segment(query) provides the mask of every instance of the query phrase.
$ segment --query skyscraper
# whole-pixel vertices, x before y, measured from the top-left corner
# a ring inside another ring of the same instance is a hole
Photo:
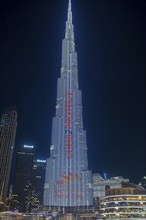
[[[2,115],[0,123],[0,202],[5,202],[6,196],[7,198],[8,185],[10,173],[11,164],[12,160],[13,151],[15,139],[17,124],[17,113],[15,108],[13,107],[5,109]]]
[[[39,208],[38,207],[43,205],[43,200],[44,186],[45,176],[46,164],[46,160],[44,160],[36,159],[38,160],[34,160],[33,163],[32,180],[32,187],[31,204],[31,209],[35,208]]]
[[[16,164],[15,177],[13,187],[12,196],[11,209],[15,209],[20,211],[21,212],[29,212],[30,210],[31,199],[32,189],[32,173],[33,167],[34,151],[34,147],[32,146],[25,145],[21,147],[19,152],[17,152],[17,159]]]
[[[50,157],[47,161],[46,174],[45,184],[44,199],[44,205],[49,206],[70,207],[85,206],[89,206],[93,204],[92,197],[92,184],[91,171],[88,170],[87,149],[86,136],[86,132],[83,128],[82,111],[82,94],[78,86],[78,71],[77,54],[75,49],[74,34],[74,27],[72,21],[71,1],[69,0],[68,11],[68,16],[66,24],[66,28],[65,37],[62,43],[62,57],[61,76],[58,80],[57,85],[57,94],[56,111],[56,115],[53,119],[52,126],[52,139],[50,149]]]

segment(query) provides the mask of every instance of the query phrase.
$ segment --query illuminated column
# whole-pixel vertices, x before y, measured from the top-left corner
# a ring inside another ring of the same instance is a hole
[[[86,132],[83,128],[82,111],[82,96],[81,92],[78,87],[78,73],[77,54],[75,49],[74,34],[74,27],[72,21],[71,1],[69,1],[68,10],[68,16],[67,20],[66,25],[65,37],[62,42],[62,57],[61,76],[58,80],[57,87],[56,115],[53,119],[52,128],[52,138],[50,150],[50,157],[47,161],[46,176],[45,186],[44,201],[44,205],[53,206],[64,206],[68,207],[79,206],[88,206],[92,205],[92,184],[91,171],[88,170],[87,151]]]

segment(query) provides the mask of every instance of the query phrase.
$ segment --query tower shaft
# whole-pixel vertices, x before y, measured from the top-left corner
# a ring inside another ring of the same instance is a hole
[[[64,206],[68,207],[81,206],[87,206],[92,205],[92,186],[91,173],[88,169],[87,153],[86,132],[83,128],[82,111],[82,96],[81,92],[78,87],[78,71],[77,54],[75,49],[74,34],[74,27],[72,21],[71,1],[69,1],[68,12],[68,16],[66,24],[66,28],[65,37],[62,42],[62,53],[61,76],[57,82],[57,94],[56,111],[56,115],[53,119],[52,128],[52,138],[50,150],[50,157],[47,161],[46,176],[45,186],[44,203],[45,205],[54,206]]]

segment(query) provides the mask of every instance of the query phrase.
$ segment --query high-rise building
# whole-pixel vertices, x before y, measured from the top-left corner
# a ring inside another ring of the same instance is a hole
[[[92,178],[91,171],[88,170],[87,149],[86,132],[83,128],[82,111],[82,94],[78,86],[78,69],[77,54],[75,49],[74,34],[74,27],[72,21],[71,1],[69,0],[68,11],[68,16],[66,24],[66,28],[65,37],[62,43],[62,55],[61,76],[58,80],[57,85],[57,94],[56,111],[56,115],[53,119],[52,128],[52,139],[50,149],[50,157],[47,161],[46,176],[45,182],[44,199],[44,205],[49,206],[70,207],[87,206],[91,206],[93,202],[92,189]]]
[[[13,152],[15,139],[17,124],[17,112],[15,108],[13,107],[5,109],[2,115],[0,123],[0,201],[1,205],[4,201],[5,202],[7,196],[9,179],[11,166]]]
[[[45,176],[46,164],[46,160],[42,160],[39,159],[35,160],[33,162],[32,181],[32,186],[31,203],[31,209],[34,209],[39,207],[43,205],[43,200],[44,188]]]
[[[21,212],[29,212],[30,210],[31,199],[32,185],[32,174],[33,166],[34,152],[34,148],[33,146],[23,145],[25,146],[21,147],[19,152],[17,152],[16,168],[15,173],[15,177],[13,186],[12,199],[11,205],[11,209],[19,210]]]

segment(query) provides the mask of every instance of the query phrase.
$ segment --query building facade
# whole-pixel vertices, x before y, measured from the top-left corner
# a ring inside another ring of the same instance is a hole
[[[144,176],[141,181],[140,185],[145,189],[146,189],[146,176]]]
[[[98,208],[99,206],[99,198],[100,198],[104,196],[105,196],[106,192],[108,189],[117,188],[121,188],[123,182],[129,182],[129,179],[126,179],[120,176],[114,177],[110,177],[109,179],[105,178],[103,178],[99,173],[95,173],[92,175],[93,179],[93,197],[94,207]]]
[[[12,193],[11,209],[17,210],[21,212],[28,212],[30,211],[31,203],[32,182],[32,174],[33,166],[34,152],[34,148],[33,146],[23,145],[25,146],[21,147],[19,152],[17,152],[17,158],[16,165],[15,176]]]
[[[41,206],[43,206],[43,202],[44,188],[45,176],[46,164],[46,160],[42,160],[38,159],[33,161],[32,180],[32,184],[31,201],[31,210],[37,208]]]
[[[93,201],[92,188],[92,180],[91,171],[88,170],[87,149],[86,132],[83,128],[82,109],[82,94],[78,86],[78,69],[77,54],[75,49],[74,34],[74,27],[72,21],[71,1],[69,0],[68,12],[68,16],[66,24],[66,28],[65,37],[62,43],[62,53],[61,76],[57,82],[57,94],[56,111],[56,115],[53,119],[52,128],[52,139],[50,149],[50,158],[47,159],[47,163],[45,183],[44,198],[44,205],[48,206],[67,207],[88,206],[92,205]]]
[[[13,152],[15,139],[17,124],[17,112],[15,108],[13,107],[5,109],[2,115],[0,123],[0,203],[2,204],[6,200],[8,188],[9,179],[11,166]]]
[[[100,203],[100,217],[101,219],[114,220],[138,220],[142,220],[146,219],[146,191],[143,189],[139,189],[139,187],[135,187],[134,185],[130,186],[130,185],[125,187],[112,189],[107,190],[106,196],[102,197],[99,199]]]
[[[98,198],[105,196],[106,192],[106,189],[111,188],[111,189],[114,188],[121,188],[123,182],[129,182],[129,179],[126,179],[120,176],[115,177],[111,177],[108,179],[106,179],[102,178],[100,174],[98,173],[96,173],[92,175],[93,177],[93,197],[95,198],[99,197]]]

